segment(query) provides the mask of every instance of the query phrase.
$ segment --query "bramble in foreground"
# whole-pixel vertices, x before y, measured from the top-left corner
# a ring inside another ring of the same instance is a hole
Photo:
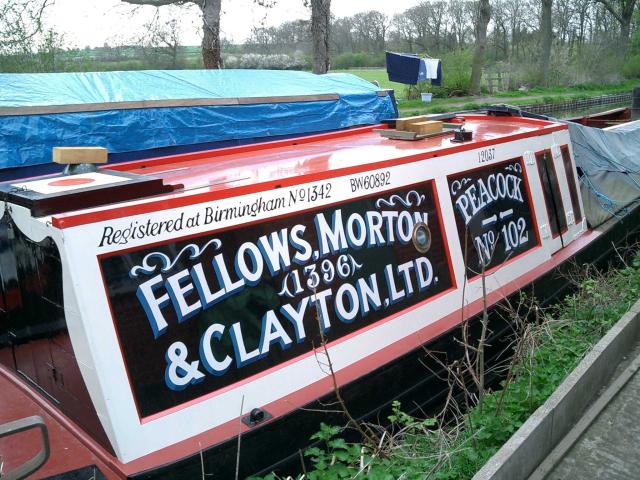
[[[313,436],[322,445],[307,449],[305,455],[312,461],[313,469],[298,477],[313,480],[324,480],[346,478],[364,478],[372,480],[411,479],[470,479],[549,396],[592,347],[640,297],[640,254],[636,254],[631,263],[620,269],[603,273],[591,268],[567,276],[567,281],[575,285],[576,290],[559,304],[544,311],[539,311],[537,321],[529,322],[514,346],[515,356],[506,379],[501,382],[501,389],[484,394],[481,406],[477,404],[464,414],[439,416],[435,418],[419,419],[402,412],[400,402],[394,402],[387,429],[378,426],[381,440],[377,446],[347,442],[339,436],[343,428],[322,424],[320,431]],[[264,478],[270,480],[280,478],[272,474]]]

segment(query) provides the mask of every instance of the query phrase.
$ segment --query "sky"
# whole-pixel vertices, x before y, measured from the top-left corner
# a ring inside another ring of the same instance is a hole
[[[102,46],[106,42],[113,45],[132,39],[143,32],[145,23],[151,20],[157,11],[153,6],[136,7],[117,0],[55,0],[54,5],[47,11],[46,22],[49,27],[63,34],[66,46],[70,46],[82,48],[86,46]],[[252,0],[222,0],[221,35],[237,43],[244,42],[250,34],[253,26],[275,26],[287,21],[310,17],[309,11],[303,7],[303,0],[277,0],[276,5],[269,9],[257,6]],[[391,16],[417,4],[421,0],[333,0],[331,6],[333,15],[337,17],[349,16],[362,11],[377,10]],[[198,7],[161,7],[159,11],[162,19],[179,18],[182,34],[181,38],[184,45],[196,45],[201,42],[197,30],[201,23]]]

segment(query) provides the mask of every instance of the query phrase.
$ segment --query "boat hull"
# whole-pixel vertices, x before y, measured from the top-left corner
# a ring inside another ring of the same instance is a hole
[[[392,401],[399,400],[404,411],[419,417],[439,414],[450,387],[442,378],[443,368],[426,353],[438,351],[438,356],[452,361],[461,358],[463,352],[460,346],[461,327],[456,326],[435,339],[357,380],[339,387],[351,415],[360,420],[386,425]],[[301,445],[312,446],[310,437],[319,430],[320,423],[343,426],[347,423],[344,414],[336,410],[336,395],[330,394],[281,418],[268,423],[251,432],[242,434],[240,441],[240,478],[252,475],[265,475],[272,472],[282,475],[295,475],[310,467],[309,459],[305,457],[302,467]],[[546,272],[507,296],[510,304],[517,304],[521,294],[534,296],[541,307],[552,305],[576,288],[567,279],[567,273],[581,271],[584,263],[596,268],[604,268],[621,263],[620,255],[630,255],[630,246],[640,241],[640,208],[635,207],[621,219],[603,226],[602,234],[575,248],[575,252],[567,252]],[[174,478],[187,480],[201,474],[203,466],[205,473],[224,478],[233,478],[238,454],[238,440],[234,439],[175,463],[135,475],[136,479]],[[489,322],[492,335],[487,344],[487,365],[493,366],[508,362],[513,331],[510,323],[504,319],[503,299],[489,307]],[[477,338],[481,313],[469,318],[471,338]],[[502,377],[494,375],[486,380],[489,387],[498,385]],[[351,440],[360,440],[354,431],[348,429],[342,434]]]
[[[138,162],[67,179],[40,179],[4,188],[1,208],[12,230],[22,232],[31,244],[54,244],[59,254],[63,289],[54,300],[64,307],[64,322],[76,364],[106,440],[102,445],[95,437],[84,443],[116,477],[192,477],[203,470],[225,477],[234,473],[240,436],[242,475],[298,467],[300,454],[322,422],[343,423],[342,412],[326,412],[337,382],[355,418],[384,420],[390,402],[398,398],[408,411],[436,412],[447,387],[425,365],[424,347],[455,357],[460,353],[455,337],[461,323],[478,317],[483,308],[486,276],[486,301],[493,306],[526,287],[549,301],[563,291],[551,272],[599,241],[603,232],[586,230],[566,126],[549,122],[468,116],[465,126],[476,135],[474,141],[458,146],[444,135],[411,143],[394,143],[369,128],[292,141]],[[491,359],[503,356],[508,326],[493,309]],[[116,190],[122,203],[102,205],[101,198]],[[326,371],[330,358],[336,378]],[[18,348],[9,339],[8,352]]]

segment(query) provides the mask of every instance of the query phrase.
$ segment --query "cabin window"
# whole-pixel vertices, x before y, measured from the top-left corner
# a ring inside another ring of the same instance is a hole
[[[567,230],[567,224],[558,179],[553,160],[550,150],[547,150],[536,153],[537,167],[542,184],[546,208],[548,214],[551,232],[553,237],[556,237]]]
[[[532,214],[528,186],[522,158],[515,158],[506,161],[449,176],[448,184],[455,213],[456,223],[464,260],[467,267],[467,278],[473,278],[518,256],[539,244],[534,218]]]
[[[571,162],[571,158],[568,146],[561,146],[562,157],[569,189],[572,207],[576,224],[579,224],[582,220],[582,214],[578,195],[577,184]]]

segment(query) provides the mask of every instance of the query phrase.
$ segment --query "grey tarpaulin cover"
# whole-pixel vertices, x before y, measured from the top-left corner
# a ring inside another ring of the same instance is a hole
[[[599,129],[568,122],[570,136],[581,185],[581,191],[587,219],[591,226],[597,226],[618,213],[640,197],[640,120],[610,129]]]

